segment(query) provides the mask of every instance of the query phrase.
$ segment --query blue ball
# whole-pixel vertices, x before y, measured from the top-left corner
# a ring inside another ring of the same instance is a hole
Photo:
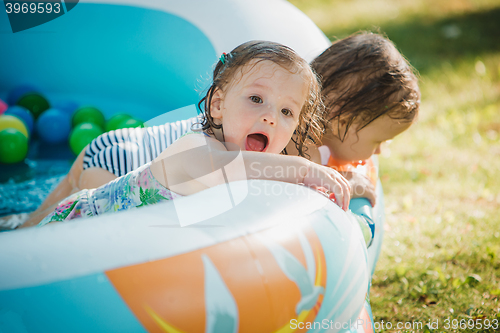
[[[71,117],[66,112],[56,109],[52,108],[43,112],[37,120],[36,125],[36,129],[39,136],[42,140],[48,143],[59,143],[63,142],[68,139],[69,134],[71,129]]]
[[[11,106],[6,110],[5,114],[9,114],[15,116],[20,119],[24,122],[30,134],[32,133],[34,125],[34,120],[33,116],[26,108],[19,106]]]
[[[79,108],[79,104],[73,101],[70,101],[66,100],[64,101],[60,101],[56,102],[53,104],[53,108],[58,109],[67,113],[70,115],[71,115]]]
[[[28,94],[26,93],[38,92],[38,90],[36,87],[29,85],[21,85],[16,87],[10,91],[7,97],[7,103],[10,105],[15,105],[23,95]]]

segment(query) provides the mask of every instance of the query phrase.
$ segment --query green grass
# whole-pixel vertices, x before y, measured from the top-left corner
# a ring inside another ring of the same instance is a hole
[[[443,329],[444,319],[498,319],[500,325],[500,81],[500,2],[495,0],[354,0],[350,1],[295,0],[290,1],[305,12],[332,40],[344,37],[359,30],[379,31],[389,37],[420,73],[422,103],[418,122],[408,131],[396,138],[381,157],[381,177],[385,190],[387,219],[383,249],[373,280],[371,299],[375,321],[427,321],[439,319],[439,331],[489,331],[482,329]]]

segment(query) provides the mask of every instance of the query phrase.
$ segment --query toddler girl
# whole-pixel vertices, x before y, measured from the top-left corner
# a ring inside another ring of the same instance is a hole
[[[319,76],[322,84],[322,93],[326,111],[326,122],[325,131],[321,144],[328,149],[321,150],[327,154],[321,158],[317,150],[318,144],[310,148],[309,152],[314,162],[325,164],[338,170],[345,170],[347,164],[362,164],[374,154],[380,154],[382,143],[389,141],[410,127],[418,113],[420,102],[420,94],[417,77],[408,61],[400,54],[391,41],[378,34],[361,32],[335,42],[312,62],[311,66]],[[368,179],[350,171],[343,171],[342,173],[351,183],[353,197],[367,197],[374,205],[375,201],[375,187]],[[293,142],[286,147],[288,154],[297,154]]]
[[[301,152],[305,142],[311,138],[318,141],[321,136],[321,101],[318,81],[307,63],[288,47],[273,42],[253,41],[241,45],[228,54],[224,54],[216,65],[213,76],[213,83],[200,103],[204,108],[202,129],[185,135],[167,148],[153,161],[115,180],[96,189],[84,190],[74,194],[61,202],[56,210],[41,221],[40,226],[50,222],[99,215],[103,213],[137,207],[196,193],[205,189],[224,183],[226,177],[232,181],[257,178],[304,184],[311,187],[321,187],[332,192],[337,203],[346,211],[349,201],[349,186],[345,179],[335,170],[313,163],[302,157],[280,155],[294,133],[298,151]],[[240,155],[244,168],[232,162]],[[283,166],[295,172],[283,174]],[[217,171],[224,168],[226,175]]]
[[[382,143],[392,139],[410,127],[417,115],[420,103],[420,93],[415,75],[411,66],[390,41],[377,34],[359,33],[337,42],[315,59],[311,65],[321,76],[325,106],[327,112],[325,133],[321,143],[327,148],[322,163],[338,170],[350,181],[352,197],[364,197],[370,200],[373,207],[375,199],[376,170],[372,170],[375,177],[369,179],[356,172],[349,171],[348,165],[364,164],[373,154],[380,154]],[[371,218],[371,210],[358,203],[353,210],[360,223],[367,245],[371,245],[376,227]],[[378,248],[380,252],[380,242]]]

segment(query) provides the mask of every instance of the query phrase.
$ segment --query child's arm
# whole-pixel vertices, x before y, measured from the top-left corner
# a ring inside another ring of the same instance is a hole
[[[231,181],[251,179],[261,179],[274,180],[292,183],[303,183],[307,186],[321,186],[334,193],[337,202],[345,211],[348,207],[350,198],[350,187],[346,180],[336,171],[330,168],[319,165],[300,157],[257,152],[233,150],[228,151],[224,145],[217,140],[201,135],[187,135],[176,142],[168,148],[152,163],[151,168],[154,177],[169,189],[182,195],[189,195],[211,187]]]

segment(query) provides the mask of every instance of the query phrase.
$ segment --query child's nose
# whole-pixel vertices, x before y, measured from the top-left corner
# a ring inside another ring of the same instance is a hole
[[[275,112],[271,111],[273,110],[269,110],[261,118],[264,123],[268,123],[269,125],[274,126],[276,123],[276,119]]]
[[[270,117],[264,117],[263,120],[264,122],[269,124],[270,125],[274,126],[275,125],[275,121]]]

